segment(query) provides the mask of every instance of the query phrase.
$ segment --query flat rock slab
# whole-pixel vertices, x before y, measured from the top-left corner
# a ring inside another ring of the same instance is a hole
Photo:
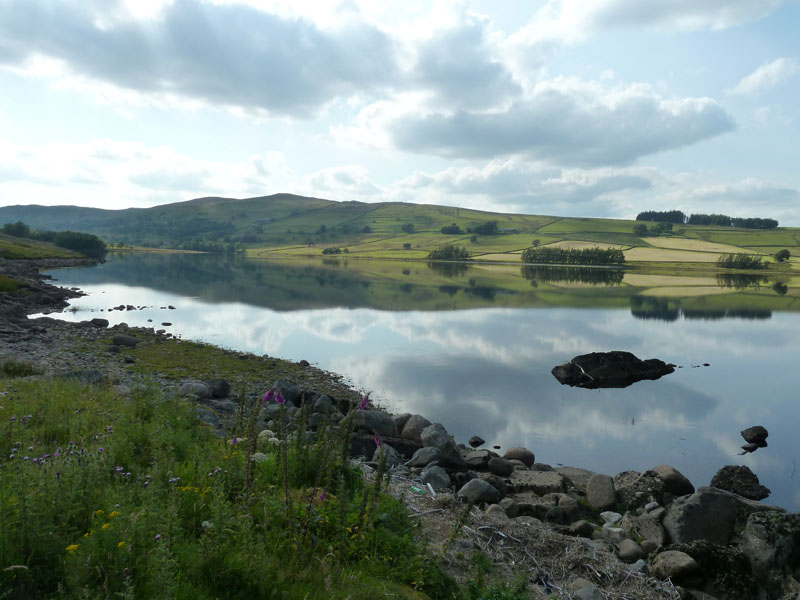
[[[577,356],[568,362],[553,368],[551,372],[561,384],[590,389],[603,388],[623,388],[642,380],[655,380],[674,371],[675,365],[666,363],[658,359],[641,360],[630,352],[620,351],[591,353]]]
[[[526,491],[531,491],[539,496],[543,496],[547,494],[565,492],[567,488],[567,481],[560,473],[549,471],[514,471],[510,478],[511,487],[515,492]]]

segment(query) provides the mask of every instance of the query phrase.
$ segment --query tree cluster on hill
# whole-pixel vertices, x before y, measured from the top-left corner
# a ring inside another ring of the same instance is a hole
[[[727,253],[720,256],[717,262],[717,266],[725,268],[748,269],[763,269],[768,267],[761,256],[754,254],[741,254]]]
[[[470,254],[465,247],[455,246],[451,244],[446,244],[435,248],[429,252],[428,258],[434,260],[470,260]]]
[[[522,277],[530,281],[535,288],[539,283],[553,282],[584,283],[598,285],[621,285],[624,275],[624,269],[604,269],[573,267],[532,265],[523,265],[521,271]]]
[[[699,225],[708,225],[729,226],[754,229],[772,229],[778,227],[779,224],[777,220],[769,218],[742,218],[732,217],[722,214],[693,214],[689,217],[688,224]]]
[[[640,237],[647,236],[657,236],[666,233],[672,232],[673,228],[673,223],[665,222],[657,222],[655,226],[649,229],[646,225],[640,223],[634,226],[633,230],[633,234]]]
[[[586,265],[616,265],[625,263],[624,253],[619,249],[606,249],[595,247],[580,249],[571,249],[545,246],[545,247],[528,248],[522,252],[522,262],[527,263],[551,264]]]
[[[680,224],[686,223],[687,217],[681,210],[671,210],[669,211],[644,211],[639,213],[636,217],[636,221],[664,222]]]
[[[492,220],[476,225],[474,225],[468,228],[468,232],[476,234],[485,235],[493,235],[498,233],[498,220]]]
[[[95,235],[70,231],[34,231],[25,223],[19,221],[15,223],[5,223],[0,231],[4,234],[17,237],[41,241],[50,242],[62,248],[79,252],[91,258],[102,258],[107,250],[106,243]]]
[[[441,228],[440,232],[443,234],[448,234],[452,235],[459,234],[463,233],[463,230],[455,223],[450,224],[452,225],[445,226]]]

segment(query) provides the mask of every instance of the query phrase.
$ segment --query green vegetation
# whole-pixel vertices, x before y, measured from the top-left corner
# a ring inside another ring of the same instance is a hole
[[[666,222],[666,223],[683,224],[687,222],[687,217],[682,211],[676,210],[670,210],[668,211],[644,211],[637,214],[636,221]]]
[[[636,218],[637,221],[646,221],[696,225],[707,225],[729,227],[737,227],[749,229],[773,229],[778,227],[778,221],[770,218],[739,218],[721,214],[691,214],[688,218],[682,211],[676,210],[668,211],[644,211],[639,213]]]
[[[337,247],[329,247],[323,249],[322,254],[326,255],[341,254],[342,252],[341,248]]]
[[[761,256],[753,254],[741,254],[727,253],[720,256],[717,262],[717,266],[724,268],[747,269],[764,269],[768,267]]]
[[[37,241],[0,234],[0,258],[11,259],[34,259],[57,258],[80,258],[81,254],[56,246],[51,243]]]
[[[15,223],[5,223],[0,231],[5,235],[20,238],[31,239],[46,242],[51,242],[61,248],[78,252],[90,258],[102,258],[107,250],[106,243],[94,235],[69,231],[34,231],[25,223],[19,221]]]
[[[481,235],[494,235],[498,233],[498,228],[499,228],[497,220],[491,220],[484,223],[479,224],[468,228],[468,232]]]
[[[455,223],[442,227],[439,231],[443,234],[450,235],[455,235],[464,233],[460,226]]]
[[[464,247],[447,244],[435,248],[428,253],[428,258],[432,260],[446,260],[465,261],[470,260],[470,253]]]
[[[774,257],[777,262],[783,262],[789,259],[791,255],[790,251],[787,249],[782,249],[775,253]]]
[[[546,247],[527,248],[522,254],[522,262],[527,263],[550,264],[583,265],[619,265],[625,262],[624,252],[618,249],[605,249],[597,247],[577,249]]]
[[[111,388],[60,380],[0,379],[0,391],[4,391],[0,420],[4,424],[0,478],[0,587],[11,598],[57,597],[62,598],[335,598],[370,599],[387,595],[398,598],[509,599],[525,597],[523,582],[510,587],[491,578],[491,564],[482,565],[465,589],[458,586],[414,537],[415,525],[402,503],[383,493],[382,459],[374,483],[365,485],[346,460],[351,417],[346,417],[338,429],[322,427],[313,443],[300,443],[302,428],[292,432],[289,417],[277,397],[242,401],[230,440],[219,439],[196,419],[194,406],[141,388],[125,399],[114,394]],[[263,405],[272,406],[278,423],[277,444],[256,437],[255,418]]]

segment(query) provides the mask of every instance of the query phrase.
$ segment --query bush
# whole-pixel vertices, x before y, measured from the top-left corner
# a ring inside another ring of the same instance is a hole
[[[777,262],[782,262],[789,259],[790,257],[790,251],[787,249],[782,249],[775,253],[774,257]]]
[[[406,223],[401,226],[401,230],[407,233],[414,233],[415,231],[415,225],[412,223]]]
[[[450,224],[452,225],[442,227],[440,231],[443,234],[454,235],[463,233],[463,230],[455,223]]]
[[[447,244],[435,248],[429,252],[428,258],[432,260],[454,260],[463,261],[470,260],[470,253],[463,247]]]
[[[528,248],[522,252],[522,263],[552,264],[589,265],[616,265],[625,263],[624,253],[619,249],[605,249],[597,247],[580,249],[557,248],[545,246],[537,248]]]
[[[337,247],[330,247],[322,249],[322,254],[327,255],[338,254],[342,253],[342,252],[341,248]]]
[[[730,253],[728,254],[722,254],[717,261],[717,266],[724,268],[749,269],[763,269],[768,267],[761,256],[754,254],[736,254]]]
[[[492,220],[481,224],[473,226],[468,229],[469,232],[478,234],[483,235],[493,235],[497,233],[498,229],[498,221]]]

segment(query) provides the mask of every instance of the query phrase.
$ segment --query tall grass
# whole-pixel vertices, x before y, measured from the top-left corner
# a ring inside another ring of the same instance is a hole
[[[141,389],[128,398],[115,396],[110,389],[57,380],[0,379],[0,598],[373,598],[378,591],[402,598],[462,598],[465,593],[432,562],[414,540],[412,523],[403,504],[380,492],[380,482],[365,489],[361,475],[349,465],[347,450],[353,420],[321,428],[313,440],[280,409],[281,433],[277,440],[257,439],[262,405],[241,400],[240,430],[229,439],[218,438],[195,418],[193,405]]]

